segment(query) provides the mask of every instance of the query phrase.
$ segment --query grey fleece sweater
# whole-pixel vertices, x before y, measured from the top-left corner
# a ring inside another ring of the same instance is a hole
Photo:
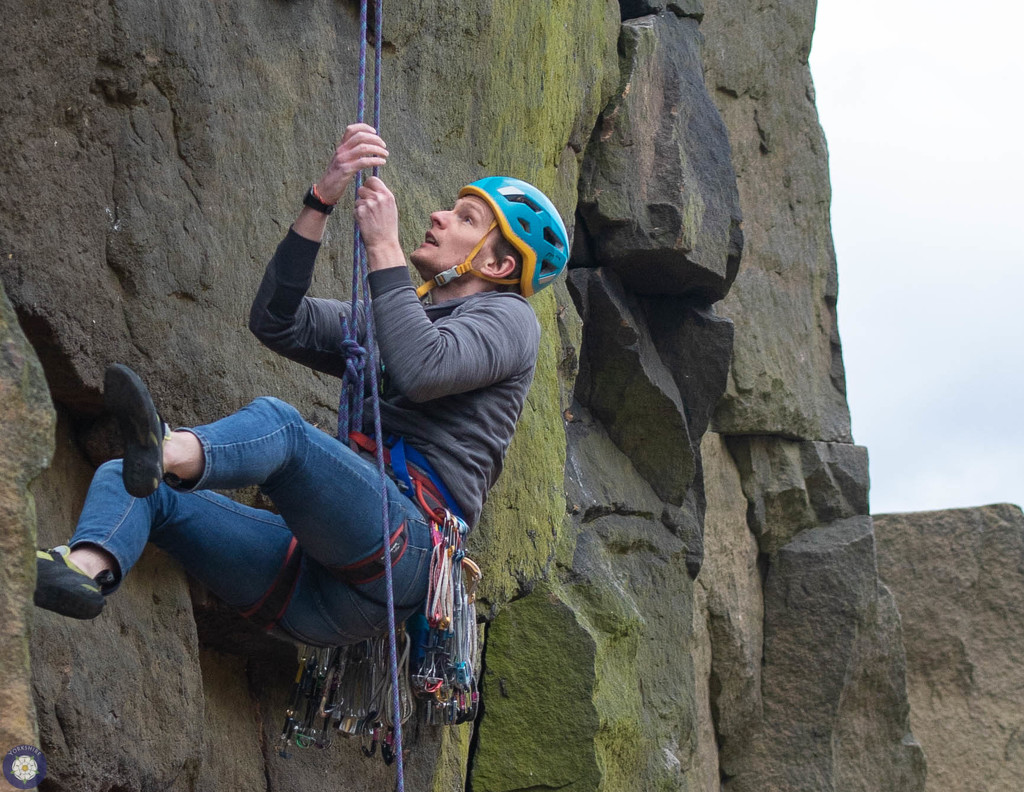
[[[456,500],[470,525],[476,525],[488,491],[497,479],[533,377],[540,340],[540,326],[527,301],[517,294],[489,292],[426,307],[418,300],[407,269],[398,268],[369,273],[377,343],[386,372],[381,408],[383,433],[400,435],[427,458]],[[341,378],[345,368],[339,315],[352,316],[352,303],[307,297],[319,245],[289,230],[268,266],[251,309],[249,329],[270,349],[315,369]],[[372,433],[372,411],[363,411]]]

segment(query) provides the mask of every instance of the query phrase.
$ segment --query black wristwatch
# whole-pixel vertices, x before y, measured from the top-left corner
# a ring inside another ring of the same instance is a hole
[[[323,214],[328,215],[332,213],[334,209],[334,204],[327,204],[321,201],[317,196],[315,190],[315,184],[308,190],[303,200],[303,204]]]

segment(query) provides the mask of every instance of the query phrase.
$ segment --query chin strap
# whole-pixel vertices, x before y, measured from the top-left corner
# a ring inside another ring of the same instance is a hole
[[[483,274],[473,268],[473,261],[484,245],[491,231],[499,225],[495,219],[491,224],[481,239],[462,263],[445,271],[426,281],[416,290],[417,297],[422,299],[436,286],[443,286],[468,273],[487,281],[503,285],[518,285],[519,281],[517,278],[506,278],[502,279],[489,276]]]

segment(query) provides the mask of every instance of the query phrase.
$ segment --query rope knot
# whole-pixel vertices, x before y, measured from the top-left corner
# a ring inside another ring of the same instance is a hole
[[[346,443],[350,430],[361,429],[364,382],[364,372],[369,354],[366,348],[358,340],[354,324],[342,313],[340,317],[342,332],[341,350],[345,361],[345,370],[342,376],[343,386],[340,393],[338,416],[338,439]]]
[[[349,383],[357,382],[365,368],[367,354],[367,350],[354,338],[346,337],[342,342],[342,348],[345,358],[345,369],[344,380]]]
[[[345,360],[345,372],[343,379],[346,383],[353,384],[359,381],[365,368],[367,353],[366,348],[360,344],[355,331],[351,326],[346,315],[340,315],[343,336],[341,344]]]

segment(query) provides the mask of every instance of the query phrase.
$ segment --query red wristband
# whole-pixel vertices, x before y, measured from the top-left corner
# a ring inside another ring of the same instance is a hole
[[[314,183],[311,188],[313,193],[317,200],[325,205],[330,206],[334,206],[337,202],[325,202],[319,192],[318,187],[316,183]]]

